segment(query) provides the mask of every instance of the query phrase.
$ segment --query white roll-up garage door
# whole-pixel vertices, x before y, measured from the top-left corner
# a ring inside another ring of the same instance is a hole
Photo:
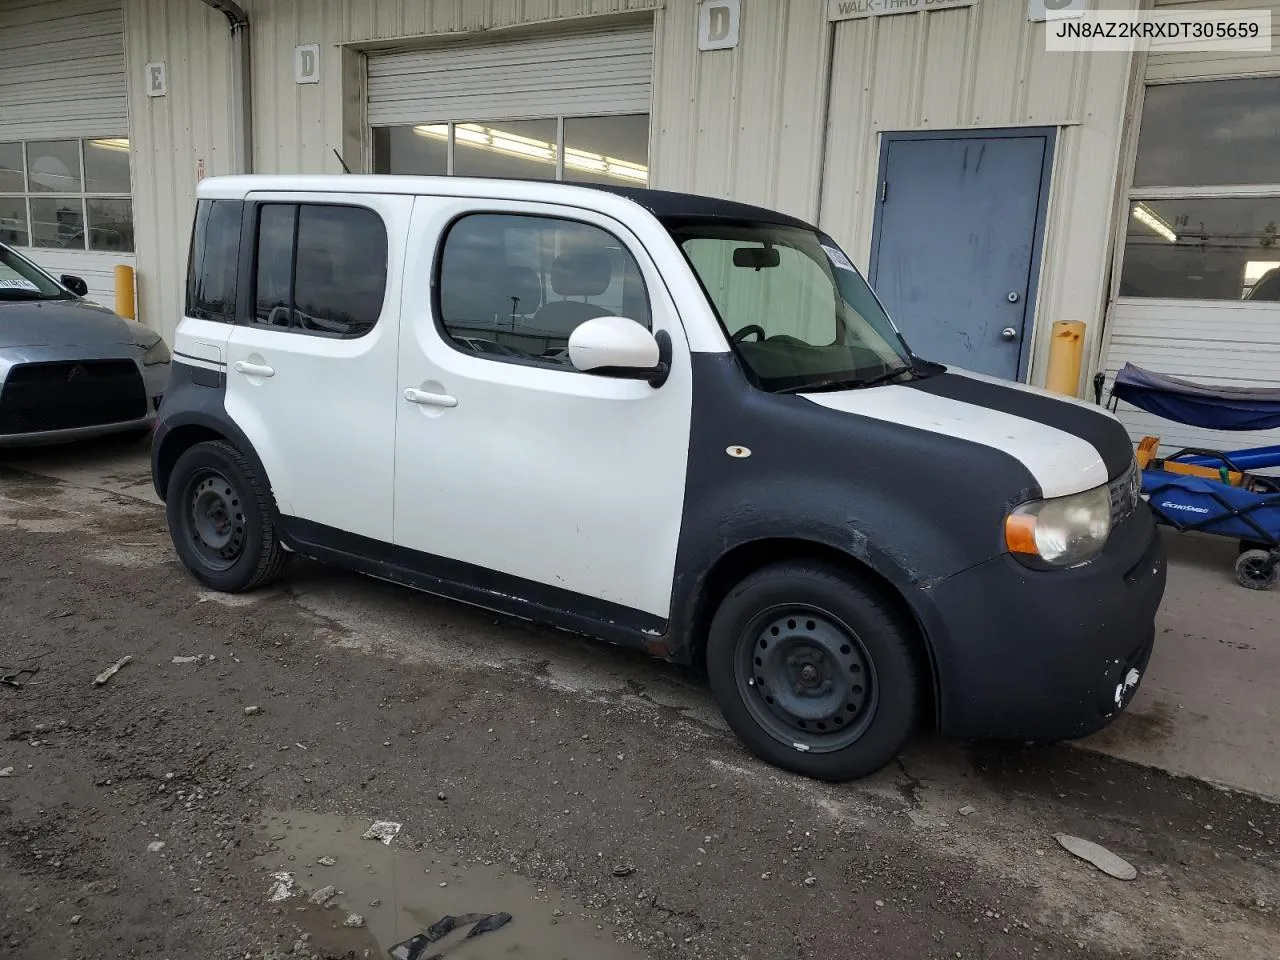
[[[122,5],[120,0],[0,0],[0,141],[12,141],[124,135],[128,129]]]
[[[650,112],[653,36],[650,26],[575,30],[561,35],[500,41],[465,40],[428,50],[371,54],[368,61],[368,122],[375,126],[469,120],[481,121],[572,114],[590,115]]]

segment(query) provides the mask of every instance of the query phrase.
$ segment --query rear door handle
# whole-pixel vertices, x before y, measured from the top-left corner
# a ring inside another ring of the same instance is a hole
[[[417,404],[452,408],[457,406],[458,401],[453,396],[425,391],[414,388],[407,388],[404,392],[404,398],[409,402]]]
[[[243,361],[235,361],[234,368],[236,372],[249,376],[262,377],[266,378],[274,375],[275,371],[271,366],[263,364],[259,364]]]

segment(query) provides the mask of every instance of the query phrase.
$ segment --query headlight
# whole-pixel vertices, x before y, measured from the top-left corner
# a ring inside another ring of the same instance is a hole
[[[167,363],[171,360],[171,354],[162,338],[157,338],[151,345],[146,348],[143,357],[143,365],[148,366]]]
[[[1104,485],[1085,492],[1068,496],[1026,503],[1014,509],[1005,521],[1005,536],[1008,549],[1019,559],[1033,566],[1070,567],[1086,562],[1101,552],[1111,531],[1111,503],[1109,487]]]

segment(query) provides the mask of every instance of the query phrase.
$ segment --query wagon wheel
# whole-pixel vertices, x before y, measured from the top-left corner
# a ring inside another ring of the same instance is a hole
[[[1273,552],[1266,550],[1257,549],[1244,552],[1236,560],[1235,571],[1238,582],[1246,588],[1256,590],[1267,590],[1274,586],[1280,576],[1280,551]]]

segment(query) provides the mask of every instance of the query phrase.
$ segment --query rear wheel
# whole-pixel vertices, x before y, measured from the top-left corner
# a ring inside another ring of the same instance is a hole
[[[1273,587],[1280,578],[1280,557],[1265,549],[1253,549],[1240,554],[1235,565],[1235,571],[1238,582],[1244,587],[1255,590],[1267,590]]]
[[[268,584],[281,573],[288,556],[279,542],[274,525],[274,514],[269,491],[248,460],[232,445],[219,441],[198,443],[179,456],[169,480],[166,499],[168,525],[176,551],[187,569],[201,582],[222,592],[241,592]]]
[[[708,639],[707,664],[712,693],[731,728],[755,754],[776,766],[823,780],[842,781],[866,777],[895,757],[917,724],[920,682],[913,630],[866,583],[835,567],[813,562],[790,562],[767,567],[746,578],[728,594],[715,614]]]

